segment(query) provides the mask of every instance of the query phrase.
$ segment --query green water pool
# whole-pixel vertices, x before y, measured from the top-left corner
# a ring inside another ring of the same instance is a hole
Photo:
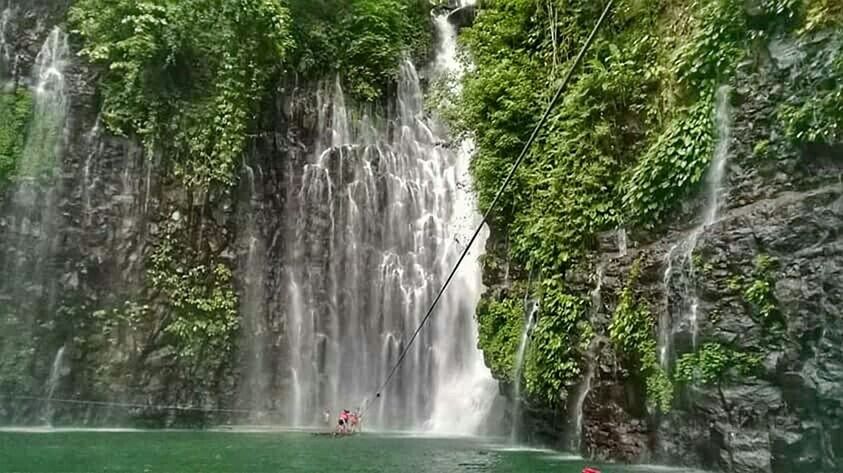
[[[500,472],[579,473],[587,463],[575,457],[546,450],[514,448],[483,439],[421,437],[410,435],[363,434],[355,437],[334,438],[302,432],[240,431],[80,431],[68,430],[55,431],[43,430],[0,430],[0,472],[52,473],[133,472],[141,473],[184,472],[218,473],[309,472],[378,473]],[[657,467],[596,465],[605,473],[682,471]]]

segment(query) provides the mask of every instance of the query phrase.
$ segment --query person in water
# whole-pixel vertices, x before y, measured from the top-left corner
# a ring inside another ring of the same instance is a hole
[[[358,412],[349,414],[349,428],[352,433],[359,431],[360,427],[360,417]]]
[[[340,414],[338,421],[337,430],[338,433],[348,433],[349,427],[349,419],[350,415],[349,410],[343,409]]]

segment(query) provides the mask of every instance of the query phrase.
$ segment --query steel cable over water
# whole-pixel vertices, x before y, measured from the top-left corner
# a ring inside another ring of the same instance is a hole
[[[385,380],[375,391],[375,398],[380,399],[383,391],[392,380],[419,334],[432,315],[438,303],[463,261],[469,253],[472,246],[481,233],[488,219],[504,192],[508,187],[518,168],[523,161],[539,133],[546,123],[550,114],[566,89],[575,71],[593,42],[598,32],[611,10],[615,0],[609,0],[591,33],[569,69],[559,87],[546,108],[545,111],[509,172],[488,208],[484,213],[480,223],[436,296],[421,322],[410,338]],[[364,412],[370,405],[364,402]]]

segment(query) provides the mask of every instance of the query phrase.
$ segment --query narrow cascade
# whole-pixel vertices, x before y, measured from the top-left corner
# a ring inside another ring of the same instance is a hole
[[[65,142],[68,103],[64,72],[69,56],[67,36],[57,27],[50,34],[37,56],[33,71],[33,111],[22,155],[16,166],[15,175],[4,210],[4,224],[0,230],[0,271],[4,276],[0,281],[0,299],[5,300],[0,312],[0,322],[4,327],[0,334],[15,334],[13,339],[0,339],[0,356],[12,355],[19,343],[29,342],[35,335],[40,320],[51,312],[54,302],[57,282],[55,272],[50,269],[51,258],[55,255],[58,219],[57,210],[57,184],[61,157]]]
[[[244,274],[244,284],[241,302],[241,311],[243,315],[242,339],[240,345],[244,355],[241,364],[245,370],[237,399],[243,408],[252,410],[256,413],[263,412],[270,408],[270,366],[266,351],[270,343],[269,333],[266,321],[264,301],[265,295],[265,240],[260,233],[260,215],[262,199],[258,192],[256,173],[251,166],[246,165],[242,195],[245,213],[245,230],[240,244],[246,254],[241,263],[240,274]]]
[[[6,38],[11,20],[12,15],[12,11],[10,7],[6,7],[0,14],[0,78],[5,78],[11,75],[13,67],[11,55],[12,53],[11,48]]]
[[[517,443],[521,428],[521,409],[522,405],[521,388],[525,357],[529,344],[531,335],[536,323],[539,310],[539,303],[535,298],[532,291],[532,282],[533,276],[531,272],[524,300],[524,313],[525,321],[515,361],[513,376],[514,387],[512,427],[510,435],[510,442]]]
[[[625,257],[628,252],[628,239],[627,234],[625,229],[622,228],[617,231],[618,248],[618,252],[620,257]]]
[[[52,400],[59,385],[62,377],[66,375],[64,360],[65,346],[63,346],[57,350],[46,385],[46,410],[45,419],[48,426],[52,426],[54,413],[54,408],[52,404]]]
[[[572,414],[568,417],[573,417],[573,431],[569,434],[571,451],[576,452],[580,450],[582,445],[583,415],[583,407],[586,399],[592,387],[592,383],[596,370],[596,363],[594,350],[597,340],[595,339],[590,342],[589,348],[585,356],[586,369],[583,380],[578,388],[574,403],[572,407]],[[602,298],[602,289],[604,281],[605,271],[605,263],[601,262],[597,267],[595,288],[590,293],[590,297],[591,307],[589,315],[589,322],[594,328],[603,305]],[[623,251],[621,256],[626,255]]]
[[[716,222],[719,210],[726,192],[723,181],[728,160],[732,125],[731,120],[730,87],[722,86],[717,90],[716,99],[715,121],[717,132],[717,141],[713,158],[706,180],[706,204],[702,211],[702,223],[691,231],[686,238],[672,247],[665,258],[666,268],[664,278],[664,288],[666,296],[666,313],[660,321],[660,350],[662,364],[666,366],[669,362],[673,334],[678,330],[688,330],[691,336],[691,346],[696,349],[697,343],[699,301],[694,286],[695,269],[693,261],[693,253],[703,232],[711,225]],[[680,298],[675,310],[680,314],[679,327],[672,327],[671,307],[675,307],[670,298],[671,287],[678,287]]]
[[[408,61],[401,66],[395,109],[397,114],[385,125],[347,103],[339,82],[319,93],[318,108],[320,129],[315,153],[308,158],[298,181],[296,203],[284,219],[295,223],[287,257],[287,305],[286,323],[289,369],[283,376],[287,380],[288,422],[295,426],[317,425],[324,410],[365,408],[367,427],[379,429],[423,429],[452,433],[474,433],[480,428],[495,396],[495,385],[477,348],[474,311],[482,290],[479,256],[486,238],[479,239],[436,309],[435,315],[408,353],[395,378],[379,398],[373,398],[374,391],[387,376],[479,222],[468,172],[471,143],[448,148],[446,136],[434,131],[443,127],[425,116],[419,76]],[[456,64],[456,43],[441,46],[433,69],[442,64]],[[441,59],[446,54],[455,59]]]

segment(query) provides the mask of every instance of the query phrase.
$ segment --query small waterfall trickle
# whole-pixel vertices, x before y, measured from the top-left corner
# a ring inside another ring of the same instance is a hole
[[[0,14],[0,79],[11,76],[13,67],[12,66],[12,54],[11,45],[8,43],[7,36],[13,13],[11,7],[8,6],[4,8]]]
[[[245,248],[245,258],[241,260],[239,271],[244,277],[240,306],[242,317],[241,346],[244,372],[240,385],[238,400],[243,407],[258,412],[264,412],[271,407],[270,383],[271,379],[270,364],[265,351],[270,343],[269,332],[265,317],[265,261],[266,245],[260,230],[261,197],[258,192],[255,170],[250,166],[245,164],[242,198],[245,223],[240,245]]]
[[[677,328],[688,330],[691,336],[691,347],[697,348],[699,299],[694,287],[695,269],[693,253],[704,231],[716,221],[725,193],[723,182],[729,156],[732,122],[732,114],[730,100],[731,88],[722,85],[716,93],[715,121],[717,136],[715,151],[706,180],[706,203],[702,213],[702,222],[690,232],[686,238],[672,246],[665,258],[664,288],[666,300],[665,312],[660,319],[660,357],[663,366],[668,366],[673,335]],[[670,298],[671,288],[675,285],[680,291],[679,304],[674,306]],[[678,321],[681,327],[671,327],[675,319],[671,316],[672,311],[680,313]]]
[[[626,230],[624,228],[620,228],[617,232],[617,238],[618,252],[620,257],[625,257],[628,252],[628,239]]]
[[[595,338],[591,341],[585,355],[585,375],[577,391],[570,417],[574,417],[573,430],[569,434],[571,451],[576,452],[580,450],[582,445],[583,423],[583,406],[592,386],[593,379],[596,373],[597,363],[595,349],[599,340]],[[600,262],[597,267],[595,287],[590,293],[591,308],[589,314],[589,322],[593,328],[597,324],[597,320],[602,309],[602,291],[605,274],[605,262]],[[621,256],[626,255],[623,251]]]
[[[524,313],[524,324],[513,368],[513,376],[514,388],[513,393],[512,426],[510,434],[510,442],[516,443],[520,434],[521,428],[521,410],[523,402],[521,390],[522,386],[523,368],[525,359],[532,333],[536,323],[539,310],[539,303],[532,292],[533,275],[531,271],[528,281],[528,285],[525,293],[523,305]]]
[[[65,346],[61,346],[57,351],[52,364],[48,380],[46,386],[46,410],[45,419],[48,426],[53,426],[54,408],[52,401],[55,394],[60,384],[61,378],[67,374],[64,361]]]

